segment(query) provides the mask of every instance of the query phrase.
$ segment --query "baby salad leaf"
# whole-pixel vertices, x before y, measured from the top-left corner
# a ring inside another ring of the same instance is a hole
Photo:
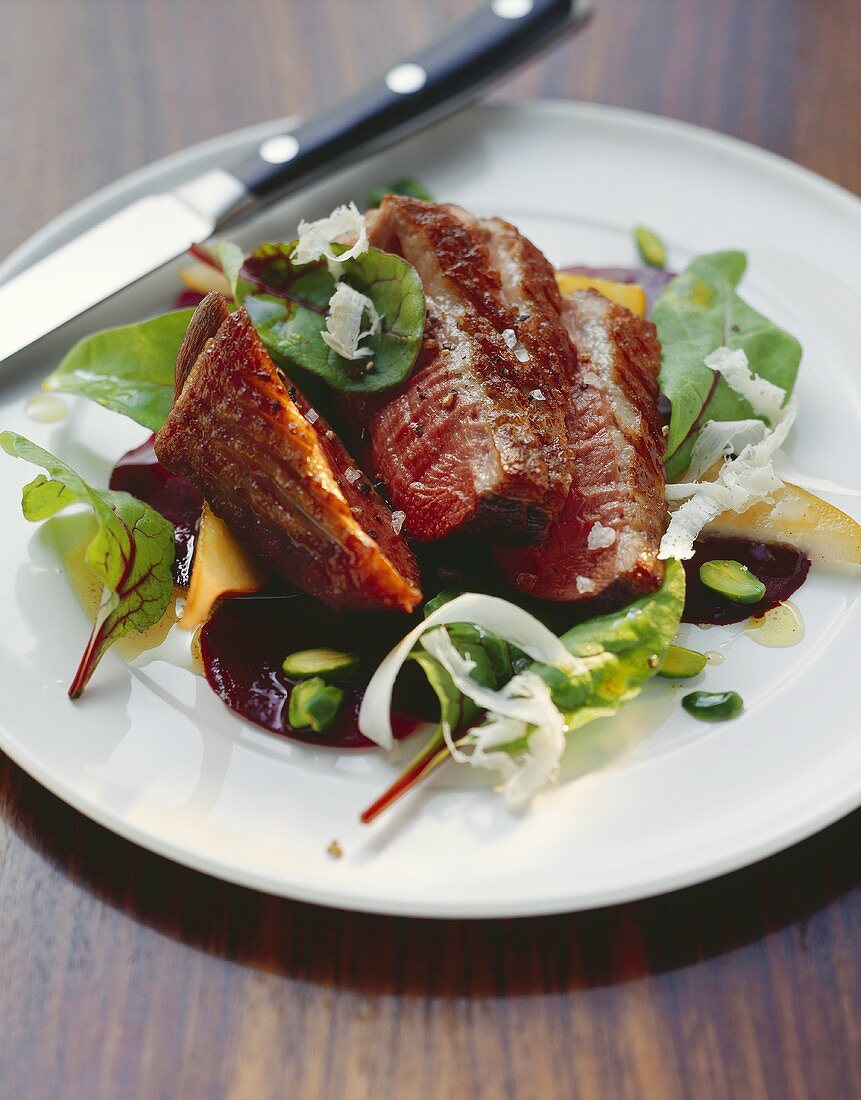
[[[665,459],[668,476],[675,477],[687,468],[696,433],[707,418],[724,421],[754,417],[749,403],[704,365],[703,358],[721,346],[744,349],[752,372],[791,393],[802,353],[798,340],[769,321],[742,300],[735,290],[746,268],[745,254],[731,251],[700,255],[669,284],[655,306],[652,317],[662,346],[660,387],[672,407]]]
[[[109,410],[124,414],[154,432],[160,430],[172,405],[173,398],[175,358],[194,310],[186,309],[165,314],[142,323],[101,331],[84,338],[71,349],[54,372],[42,384],[43,390],[70,393],[90,398]]]
[[[0,434],[0,446],[9,454],[45,468],[49,476],[41,474],[23,488],[22,506],[25,517],[32,522],[44,521],[75,502],[85,504],[93,510],[98,527],[86,548],[85,560],[103,585],[99,609],[87,646],[69,690],[70,698],[77,698],[84,689],[102,656],[113,643],[130,632],[145,630],[161,619],[169,603],[173,589],[174,532],[171,524],[152,508],[126,493],[93,489],[68,465],[22,436],[7,431]]]
[[[240,271],[236,289],[237,301],[245,307],[257,330],[273,357],[288,369],[292,364],[320,377],[333,388],[346,392],[375,392],[395,385],[408,376],[420,349],[426,304],[417,271],[402,258],[373,248],[355,258],[343,261],[341,279],[371,299],[381,319],[380,331],[362,342],[373,351],[369,358],[353,361],[340,357],[322,339],[330,299],[336,284],[324,261],[296,265],[291,259],[297,243],[265,243],[247,258]]]
[[[573,656],[593,658],[592,667],[578,674],[568,674],[564,689],[553,683],[560,671],[554,667],[536,664],[529,666],[549,685],[554,703],[563,714],[569,734],[598,718],[612,716],[627,702],[639,695],[647,681],[657,674],[666,653],[678,630],[684,605],[685,575],[682,565],[675,559],[667,561],[664,582],[658,591],[642,597],[622,609],[582,622],[561,636],[561,641]],[[516,756],[527,749],[527,738],[522,738],[496,747]],[[472,738],[481,739],[480,725],[460,743],[468,745]],[[552,678],[546,674],[551,671],[555,674]]]
[[[647,681],[656,674],[679,627],[685,599],[685,576],[683,567],[676,559],[667,560],[663,586],[656,592],[642,597],[622,609],[582,622],[561,636],[561,641],[574,656],[587,657],[606,654],[608,659],[591,670],[580,700],[566,714],[565,719],[570,731],[579,728],[595,718],[614,714],[626,702],[638,695]]]

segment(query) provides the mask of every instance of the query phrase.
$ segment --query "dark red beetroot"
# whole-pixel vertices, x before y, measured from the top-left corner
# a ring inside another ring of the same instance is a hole
[[[404,616],[382,613],[336,614],[312,598],[276,583],[257,596],[223,601],[202,631],[201,640],[205,673],[210,686],[228,706],[242,716],[275,733],[316,744],[348,748],[365,748],[371,744],[357,730],[357,711],[368,678],[384,655],[409,630],[410,622]],[[292,730],[286,720],[291,684],[281,671],[281,662],[291,651],[322,646],[358,653],[363,658],[363,674],[351,686],[338,724],[323,734]],[[127,491],[155,508],[175,525],[177,550],[175,577],[180,586],[188,585],[202,498],[191,482],[158,464],[151,440],[123,456],[112,471],[110,488]],[[396,737],[405,737],[415,728],[417,719],[396,716],[393,724]]]
[[[372,744],[358,730],[358,709],[369,679],[384,655],[405,633],[409,625],[403,616],[382,612],[338,614],[303,593],[236,598],[223,601],[201,631],[201,650],[206,677],[213,690],[236,713],[270,731],[309,743],[343,749],[366,748]],[[342,685],[347,695],[335,725],[322,733],[291,728],[286,717],[292,685],[281,669],[284,658],[295,651],[317,647],[327,647],[358,654],[362,661],[361,672],[354,682]],[[393,715],[393,733],[402,739],[415,729],[418,719]]]
[[[112,471],[109,485],[112,490],[124,491],[149,504],[174,525],[176,550],[174,576],[177,584],[186,587],[189,582],[196,535],[204,498],[188,479],[173,474],[157,462],[153,446],[155,435],[143,444],[130,451],[121,458]]]
[[[800,551],[784,545],[768,544],[735,538],[710,538],[701,540],[696,544],[694,557],[684,563],[687,587],[683,621],[702,624],[725,625],[740,622],[752,616],[762,615],[790,597],[804,581],[810,568],[810,559]],[[736,560],[747,567],[766,587],[766,594],[762,600],[752,605],[736,604],[702,584],[699,578],[699,569],[706,561],[717,560]]]

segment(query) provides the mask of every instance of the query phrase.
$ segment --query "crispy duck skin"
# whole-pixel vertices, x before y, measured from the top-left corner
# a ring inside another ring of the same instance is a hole
[[[513,227],[497,219],[478,220],[459,208],[389,194],[367,220],[372,245],[404,256],[419,272],[427,303],[426,337],[420,357],[409,379],[399,388],[371,398],[351,399],[353,419],[369,430],[371,459],[377,475],[387,484],[393,505],[406,513],[406,531],[425,541],[459,532],[486,533],[507,541],[536,542],[565,501],[571,479],[565,423],[565,397],[570,346],[561,318],[562,303],[552,268],[542,254]]]
[[[540,544],[527,548],[496,547],[494,556],[506,577],[520,591],[546,600],[571,601],[596,598],[607,604],[618,604],[659,587],[663,578],[663,563],[658,560],[658,549],[668,516],[664,498],[663,433],[657,406],[660,350],[654,326],[591,290],[576,293],[565,300],[564,316],[576,353],[568,416],[568,432],[574,476],[566,504]]]
[[[411,612],[421,598],[417,563],[402,537],[394,530],[389,509],[359,472],[349,454],[322,418],[308,420],[309,404],[298,391],[283,380],[243,308],[228,316],[225,302],[210,293],[198,308],[179,359],[184,363],[196,351],[193,365],[176,392],[174,406],[156,440],[156,455],[167,468],[190,479],[239,539],[275,572],[336,609],[384,608]]]
[[[202,300],[192,316],[176,358],[175,369],[175,397],[181,393],[190,372],[207,342],[230,316],[227,300],[221,293],[210,292]]]

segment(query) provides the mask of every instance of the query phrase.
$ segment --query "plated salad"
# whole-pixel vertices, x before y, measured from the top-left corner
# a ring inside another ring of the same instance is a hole
[[[92,512],[92,527],[78,558],[99,591],[93,626],[68,694],[81,697],[105,652],[122,637],[184,639],[198,670],[229,708],[274,734],[333,748],[391,749],[398,740],[417,738],[415,759],[361,817],[369,822],[447,761],[484,770],[515,811],[558,778],[567,740],[593,719],[612,716],[655,676],[688,685],[679,702],[698,721],[729,721],[744,708],[738,693],[708,691],[708,655],[678,643],[681,623],[744,624],[782,645],[799,626],[790,599],[814,565],[861,564],[861,526],[815,494],[782,452],[799,411],[792,392],[802,357],[800,342],[749,306],[739,293],[747,259],[736,250],[702,255],[673,274],[658,234],[641,226],[631,233],[639,267],[554,269],[540,250],[509,223],[436,201],[410,180],[372,194],[364,214],[352,203],[248,254],[227,240],[193,248],[176,309],[134,325],[95,333],[74,346],[42,389],[85,397],[146,427],[152,438],[118,460],[107,487],[90,486],[68,464],[14,432],[0,433],[0,447],[43,470],[22,492],[25,518],[39,523],[76,504]]]

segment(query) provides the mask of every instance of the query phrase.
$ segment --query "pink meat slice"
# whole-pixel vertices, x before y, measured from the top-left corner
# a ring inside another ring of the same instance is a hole
[[[404,256],[419,272],[428,305],[425,341],[416,367],[404,386],[373,398],[350,399],[352,418],[368,431],[373,468],[387,487],[393,506],[406,514],[405,530],[419,539],[432,540],[462,532],[489,534],[500,540],[528,543],[539,540],[566,500],[571,481],[566,428],[566,390],[572,352],[562,317],[562,302],[552,268],[541,252],[512,226],[499,219],[479,220],[459,208],[390,195],[368,219],[372,245]]]
[[[664,500],[663,433],[657,406],[660,350],[654,326],[591,290],[579,292],[565,299],[564,317],[576,354],[568,411],[568,435],[574,476],[566,503],[540,544],[527,548],[496,547],[495,558],[512,586],[533,596],[558,602],[597,598],[615,604],[658,588],[663,579],[663,564],[657,556],[668,513]]]

